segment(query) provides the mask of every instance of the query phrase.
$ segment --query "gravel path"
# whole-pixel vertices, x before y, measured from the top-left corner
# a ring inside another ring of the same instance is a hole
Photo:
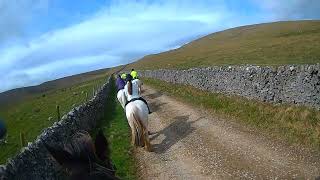
[[[149,117],[149,128],[152,134],[150,135],[153,152],[147,152],[139,148],[135,150],[138,167],[138,174],[141,179],[227,179],[314,179],[320,175],[320,153],[314,152],[298,147],[289,146],[279,140],[272,140],[253,129],[247,128],[231,120],[225,120],[214,116],[199,108],[194,107],[178,101],[171,97],[165,95],[147,86],[144,86],[144,96],[149,103],[153,112]]]

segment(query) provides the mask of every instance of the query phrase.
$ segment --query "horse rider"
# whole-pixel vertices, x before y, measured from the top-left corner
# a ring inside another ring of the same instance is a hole
[[[124,81],[126,78],[126,73],[122,73],[124,74],[121,74],[121,77]]]
[[[140,89],[139,93],[143,92],[142,91],[142,83],[143,85],[142,80],[141,82],[138,78],[138,74],[137,71],[136,71],[133,69],[132,68],[130,75],[131,75],[133,79],[133,83],[134,81],[138,81],[137,82],[139,85],[139,91]]]
[[[117,92],[117,98],[123,108],[125,108],[126,100],[125,94],[124,92],[125,82],[120,75],[118,75],[116,80]]]
[[[133,69],[132,68],[130,75],[131,75],[133,79],[137,79],[138,78],[138,74],[137,71],[136,71]]]
[[[140,88],[140,83],[139,85],[138,81],[133,80],[133,77],[129,74],[127,74],[126,80],[126,84],[124,89],[127,98],[127,102],[126,105],[136,100],[140,100],[144,102],[147,105],[149,113],[150,115],[152,112],[150,110],[149,106],[147,102],[144,98],[141,97]]]

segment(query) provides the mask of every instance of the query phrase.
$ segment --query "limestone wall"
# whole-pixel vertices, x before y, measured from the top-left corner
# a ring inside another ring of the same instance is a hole
[[[148,77],[163,80],[169,82],[190,85],[200,89],[215,92],[239,95],[244,97],[257,99],[263,101],[278,103],[290,103],[318,108],[320,108],[320,64],[314,65],[288,65],[275,68],[270,67],[250,66],[231,66],[200,68],[194,68],[186,70],[167,70],[163,69],[159,70],[150,70],[139,72],[139,75],[143,77]]]

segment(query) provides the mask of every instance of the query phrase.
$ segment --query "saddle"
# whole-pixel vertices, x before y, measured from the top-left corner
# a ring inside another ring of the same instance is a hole
[[[137,98],[133,98],[129,101],[126,102],[125,106],[128,106],[126,105],[137,100],[141,100],[142,101],[148,106],[148,105],[145,99],[141,97]]]
[[[141,97],[137,98],[133,98],[129,101],[126,102],[125,106],[128,106],[126,105],[137,100],[141,100],[142,101],[147,105],[149,113],[149,114],[153,113],[151,112],[149,106],[147,102],[144,98]]]

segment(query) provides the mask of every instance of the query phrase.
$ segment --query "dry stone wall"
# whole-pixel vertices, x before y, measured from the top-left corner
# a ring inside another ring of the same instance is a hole
[[[164,69],[156,70],[148,70],[139,72],[139,76],[158,79],[166,81],[166,82],[190,85],[200,89],[209,91],[236,95],[268,102],[281,103],[290,103],[318,108],[320,108],[320,64],[316,64],[314,65],[288,65],[275,68],[270,67],[250,66],[227,66],[200,68],[194,68],[186,70],[168,70]]]
[[[106,82],[91,100],[73,109],[68,113],[62,117],[60,121],[55,123],[53,126],[46,129],[37,137],[36,141],[30,144],[26,147],[22,149],[21,153],[20,153],[9,161],[6,165],[0,166],[0,179],[20,180],[55,179],[65,179],[64,174],[60,166],[53,160],[44,146],[43,141],[47,143],[50,146],[62,146],[64,142],[76,132],[80,130],[92,131],[96,126],[98,121],[103,117],[103,113],[110,87],[110,78]]]

